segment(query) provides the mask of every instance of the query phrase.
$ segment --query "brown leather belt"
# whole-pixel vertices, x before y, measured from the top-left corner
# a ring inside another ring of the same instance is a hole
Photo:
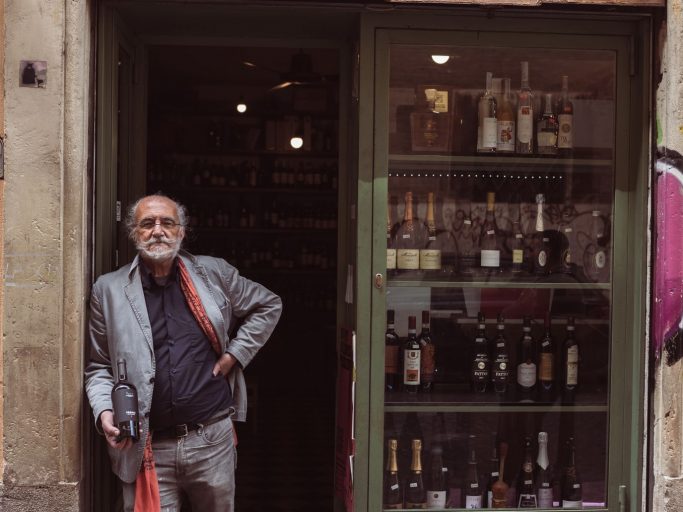
[[[159,440],[173,438],[179,438],[186,437],[191,432],[218,422],[232,415],[232,411],[210,418],[204,422],[181,424],[153,431],[152,436],[152,440]]]

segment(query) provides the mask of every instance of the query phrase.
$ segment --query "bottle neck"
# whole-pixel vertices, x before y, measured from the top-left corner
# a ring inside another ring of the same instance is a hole
[[[537,206],[536,231],[540,232],[544,231],[543,208],[543,203],[538,201]]]
[[[547,450],[547,441],[539,440],[539,449],[538,453],[537,462],[538,466],[545,470],[549,465],[549,460]]]
[[[404,221],[412,221],[413,215],[413,204],[412,193],[407,193],[406,196],[405,210],[404,217]]]
[[[386,468],[388,472],[397,473],[398,471],[397,454],[397,450],[395,444],[390,448],[389,457]]]

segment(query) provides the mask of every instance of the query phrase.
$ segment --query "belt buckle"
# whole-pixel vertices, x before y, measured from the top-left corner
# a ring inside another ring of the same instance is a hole
[[[185,437],[187,436],[189,432],[187,424],[180,424],[182,425],[177,425],[173,428],[175,428],[175,433],[176,437]]]

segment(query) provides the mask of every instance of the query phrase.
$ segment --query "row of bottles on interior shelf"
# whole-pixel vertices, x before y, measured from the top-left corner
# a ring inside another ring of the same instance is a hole
[[[565,338],[560,344],[552,336],[550,315],[546,316],[544,329],[541,336],[535,338],[532,334],[531,317],[524,317],[520,339],[512,349],[505,332],[505,319],[498,315],[495,337],[487,336],[485,315],[479,312],[477,330],[474,339],[466,342],[470,350],[471,369],[470,374],[472,392],[476,395],[494,391],[502,399],[514,398],[523,402],[541,401],[550,402],[558,398],[565,403],[573,403],[579,386],[579,345],[575,335],[574,317],[567,318]],[[387,326],[385,336],[385,390],[390,391],[402,391],[407,393],[430,392],[435,388],[435,378],[439,367],[449,363],[440,359],[430,330],[430,311],[422,311],[422,330],[418,336],[415,316],[408,316],[408,335],[402,341],[395,330],[395,310],[388,309],[387,314]],[[511,349],[517,353],[512,358]]]
[[[412,192],[406,192],[403,222],[394,224],[390,200],[387,212],[387,269],[389,274],[418,275],[437,277],[446,277],[457,274],[464,276],[482,275],[493,276],[505,274],[517,277],[530,274],[546,276],[552,273],[571,275],[577,278],[601,282],[609,281],[609,249],[605,230],[606,222],[599,210],[593,210],[588,233],[584,238],[582,255],[576,254],[578,233],[573,226],[573,218],[564,214],[555,230],[546,226],[544,213],[545,195],[536,194],[536,215],[533,233],[524,233],[522,223],[521,208],[517,208],[517,215],[513,216],[511,231],[505,232],[498,227],[495,212],[495,192],[487,193],[486,214],[482,221],[473,219],[471,211],[466,211],[459,227],[449,225],[436,226],[434,193],[428,193],[426,219],[418,219]],[[572,208],[566,208],[562,211],[570,212]]]
[[[521,62],[521,83],[515,99],[511,93],[510,78],[502,78],[494,79],[491,72],[486,72],[486,88],[478,103],[477,153],[488,153],[528,155],[571,155],[573,148],[573,105],[569,99],[567,75],[562,76],[562,86],[558,101],[554,101],[552,93],[544,93],[544,107],[542,112],[534,112],[535,104],[534,95],[530,86],[528,61]]]
[[[504,441],[496,446],[495,435],[490,462],[490,471],[486,477],[481,474],[475,447],[475,436],[470,434],[468,442],[468,457],[463,479],[454,477],[459,468],[448,467],[444,462],[443,447],[436,442],[431,445],[428,472],[424,471],[422,460],[423,440],[419,438],[410,440],[410,466],[408,471],[399,466],[399,441],[395,438],[388,438],[386,448],[386,461],[383,485],[383,509],[439,509],[462,508],[471,509],[494,508],[583,508],[582,482],[577,470],[574,437],[569,437],[566,442],[564,456],[557,474],[552,468],[548,454],[548,432],[538,432],[538,444],[535,461],[531,436],[525,436],[522,460],[516,476],[510,479],[505,473],[508,444]]]
[[[163,161],[150,163],[148,171],[149,184],[152,188],[162,186],[232,187],[237,188],[246,188],[267,187],[336,190],[338,182],[337,163],[318,159],[294,160],[285,158],[277,159],[273,163],[246,159],[195,159],[190,163],[169,158]]]
[[[336,246],[328,244],[281,244],[277,241],[257,242],[244,241],[239,243],[239,247],[233,247],[225,257],[232,264],[238,268],[246,270],[255,269],[292,269],[327,270],[334,269],[336,265]]]
[[[198,205],[192,209],[194,213],[190,218],[190,227],[203,228],[221,228],[240,229],[249,228],[272,229],[332,230],[337,228],[337,217],[336,212],[326,211],[318,206],[310,204],[287,204],[274,201],[269,206],[258,208],[254,205],[244,204],[237,210],[233,209],[228,204],[224,209],[220,207],[202,207]]]

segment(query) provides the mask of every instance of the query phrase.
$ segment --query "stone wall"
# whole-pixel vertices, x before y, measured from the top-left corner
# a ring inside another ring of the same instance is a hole
[[[37,510],[78,510],[81,475],[81,419],[84,317],[88,279],[87,217],[89,163],[91,7],[87,0],[5,0],[4,5],[4,87],[5,151],[3,273],[4,296],[2,349],[3,365],[2,451],[4,463],[0,491],[0,509],[7,512]],[[47,78],[42,87],[21,87],[21,60],[47,61]]]

